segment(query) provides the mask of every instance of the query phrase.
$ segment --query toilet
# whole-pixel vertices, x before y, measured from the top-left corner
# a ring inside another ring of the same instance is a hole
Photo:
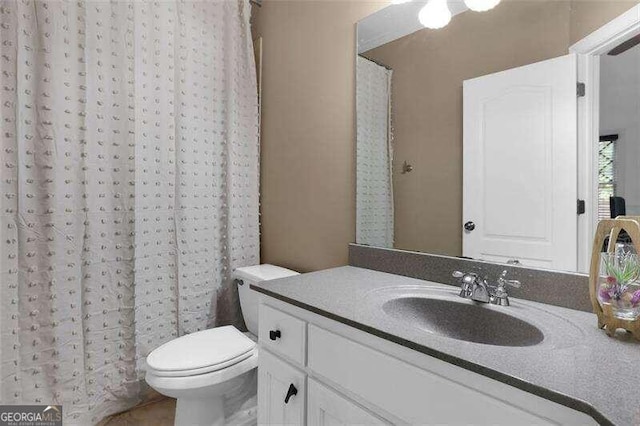
[[[176,426],[211,425],[223,425],[225,419],[223,402],[225,394],[239,385],[242,381],[258,364],[257,336],[258,332],[258,293],[249,289],[251,283],[297,275],[299,273],[277,266],[264,264],[254,266],[238,268],[234,271],[233,277],[238,288],[241,311],[249,332],[243,333],[233,326],[224,326],[196,332],[177,338],[162,345],[151,352],[147,358],[146,382],[159,393],[177,399],[175,421]]]

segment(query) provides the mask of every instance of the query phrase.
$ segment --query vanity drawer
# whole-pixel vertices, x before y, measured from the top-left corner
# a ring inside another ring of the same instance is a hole
[[[302,366],[305,366],[306,356],[306,323],[299,319],[261,303],[259,310],[259,343],[273,352],[281,355]]]

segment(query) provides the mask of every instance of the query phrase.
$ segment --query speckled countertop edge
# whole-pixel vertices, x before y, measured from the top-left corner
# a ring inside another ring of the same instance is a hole
[[[441,360],[512,386],[584,413],[590,416],[599,423],[605,425],[613,425],[617,423],[602,412],[592,404],[581,399],[539,385],[493,368],[481,365],[475,362],[405,338],[398,334],[389,333],[370,325],[365,324],[347,316],[337,314],[329,309],[322,309],[297,298],[289,297],[286,291],[286,283],[294,284],[297,277],[287,278],[251,285],[251,288],[263,294],[293,305],[376,336]],[[390,275],[389,274],[352,267],[342,267],[300,276],[321,274],[330,271],[338,271],[346,268],[366,271],[376,274]],[[413,279],[394,275],[400,281],[405,280],[416,281]]]

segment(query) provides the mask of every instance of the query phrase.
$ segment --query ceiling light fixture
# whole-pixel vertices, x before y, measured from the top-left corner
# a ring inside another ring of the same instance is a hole
[[[481,12],[487,11],[494,8],[499,4],[501,0],[464,0],[465,5],[472,11]]]
[[[437,29],[445,27],[450,22],[452,15],[448,7],[447,0],[429,0],[427,4],[419,11],[418,18],[420,23],[424,26],[431,29]]]

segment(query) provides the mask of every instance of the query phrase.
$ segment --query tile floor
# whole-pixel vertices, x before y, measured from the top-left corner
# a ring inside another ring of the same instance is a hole
[[[97,425],[99,426],[173,426],[174,422],[175,408],[175,399],[161,397],[122,413],[116,414],[105,419]]]
[[[96,426],[173,426],[175,415],[176,400],[162,395],[154,391],[149,391],[147,401],[127,411],[113,415],[99,422]],[[224,400],[226,415],[225,424],[239,426],[255,426],[257,422],[257,371],[255,369],[243,375],[234,388]]]
[[[115,414],[99,422],[96,426],[174,426],[176,400],[159,395],[148,402],[121,413]],[[236,426],[255,426],[257,423],[257,399],[255,395],[250,395],[248,399],[244,400],[243,398],[238,399],[235,404],[231,402],[234,408],[231,415],[225,419],[225,424]]]

